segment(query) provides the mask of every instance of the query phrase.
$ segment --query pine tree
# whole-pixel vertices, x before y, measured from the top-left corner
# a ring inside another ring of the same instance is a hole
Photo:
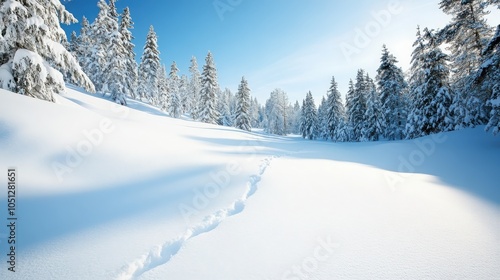
[[[189,87],[188,91],[189,91],[190,108],[190,112],[192,119],[197,120],[199,119],[200,106],[199,105],[199,100],[201,89],[201,75],[199,71],[196,57],[193,56],[191,59],[191,64],[189,70],[191,75],[190,80]]]
[[[178,73],[179,69],[178,69],[175,61],[171,64],[171,69],[169,75],[169,84],[170,106],[169,111],[171,116],[175,118],[179,118],[181,114],[182,111],[182,107],[180,93],[179,91],[180,87],[180,79],[178,75]]]
[[[136,92],[137,88],[138,72],[138,67],[137,63],[135,59],[136,55],[134,51],[135,45],[131,42],[134,38],[130,30],[133,29],[133,22],[131,18],[130,11],[128,7],[126,7],[123,12],[122,15],[119,29],[122,39],[123,48],[125,53],[123,54],[125,73],[126,73],[125,77],[124,94],[133,98],[137,98]]]
[[[117,12],[116,6],[115,4],[116,0],[109,0],[110,16],[113,18],[118,19],[119,16]]]
[[[441,30],[437,34],[438,43],[443,42],[449,43],[451,52],[452,68],[455,74],[453,80],[458,81],[471,75],[479,66],[482,52],[492,34],[492,28],[488,25],[485,17],[489,13],[486,9],[487,1],[481,0],[441,0],[439,4],[441,9],[447,14],[452,16],[452,21]]]
[[[109,1],[114,5],[110,5],[107,17],[102,20],[106,20],[107,32],[102,34],[102,35],[109,39],[102,41],[106,50],[105,61],[102,75],[103,83],[103,87],[102,89],[105,94],[107,90],[111,95],[111,100],[121,105],[126,105],[126,95],[129,89],[127,85],[128,77],[127,64],[126,66],[127,59],[126,55],[127,51],[124,46],[122,34],[119,32],[118,17],[113,1]]]
[[[157,86],[159,98],[158,96],[158,102],[157,106],[163,111],[165,112],[169,112],[170,105],[169,92],[169,84],[167,72],[166,67],[165,65],[162,65],[159,70],[157,74]]]
[[[456,95],[454,97],[452,109],[454,113],[455,128],[471,127],[476,125],[485,123],[487,119],[488,110],[485,106],[488,96],[481,91],[474,91],[466,87],[472,74],[478,69],[481,59],[481,54],[492,34],[492,28],[487,24],[485,16],[489,13],[486,9],[488,1],[482,0],[441,0],[440,7],[445,13],[452,16],[452,20],[449,24],[439,31],[437,35],[439,43],[444,42],[448,43],[451,54],[452,70],[453,74],[451,82]]]
[[[301,119],[302,109],[299,102],[297,100],[293,106],[293,109],[290,115],[290,120],[291,124],[290,129],[291,133],[296,134],[298,134],[297,135],[301,133],[300,127],[301,125]]]
[[[474,73],[471,85],[468,87],[483,92],[490,96],[486,103],[487,106],[491,108],[487,125],[485,129],[487,131],[492,130],[494,135],[497,135],[500,131],[500,55],[500,25],[498,25],[495,34],[483,52],[483,60],[481,65],[476,73]]]
[[[235,127],[247,131],[251,131],[250,105],[250,91],[247,80],[243,77],[239,86],[237,95],[236,99],[237,99],[236,120]]]
[[[216,99],[219,88],[217,78],[217,72],[215,64],[211,52],[208,52],[203,69],[202,78],[202,86],[200,96],[201,101],[200,116],[200,120],[206,123],[217,124],[217,120],[219,119],[219,113],[216,107],[217,101]]]
[[[250,126],[253,128],[261,128],[262,119],[260,115],[260,112],[261,106],[258,101],[257,98],[253,98],[252,100],[251,98],[250,113],[251,122]],[[236,110],[237,106],[234,106],[234,114],[236,114]]]
[[[150,26],[145,45],[139,68],[139,80],[138,93],[140,98],[148,100],[152,104],[156,104],[159,96],[158,87],[158,75],[160,67],[160,54],[158,50],[157,36],[154,30],[153,26]]]
[[[69,47],[67,49],[76,59],[77,57],[77,52],[79,43],[79,39],[75,31],[72,31],[70,37]]]
[[[367,76],[366,79],[368,83],[368,89],[366,98],[367,102],[366,105],[367,109],[365,115],[365,119],[366,125],[363,132],[363,138],[369,141],[377,141],[384,137],[384,131],[383,129],[386,122],[384,116],[379,94],[376,89],[376,87],[372,79]]]
[[[75,56],[82,68],[85,73],[91,73],[90,64],[92,60],[91,57],[93,53],[92,35],[91,28],[90,24],[85,16],[82,19],[80,33],[75,44],[74,49]]]
[[[328,106],[326,98],[323,96],[317,111],[317,124],[316,128],[317,130],[315,134],[317,138],[327,140],[329,139],[328,127],[327,110],[327,106]]]
[[[230,104],[232,100],[232,95],[233,95],[230,89],[226,88],[223,92],[219,92],[218,104],[218,108],[219,116],[218,124],[224,126],[233,126],[234,120],[233,121],[233,116],[230,109]]]
[[[377,78],[378,90],[380,94],[381,111],[383,114],[384,122],[382,126],[384,136],[389,140],[395,140],[402,139],[404,135],[404,129],[406,125],[407,114],[404,100],[404,96],[407,86],[405,81],[403,72],[400,68],[396,66],[397,60],[392,54],[390,54],[386,46],[384,44],[382,52],[381,63],[377,71]]]
[[[18,93],[49,101],[54,101],[54,94],[64,92],[65,84],[61,71],[68,74],[74,82],[83,86],[89,91],[94,92],[94,86],[82,70],[76,59],[63,47],[67,42],[66,35],[60,27],[60,23],[68,24],[77,22],[73,15],[66,10],[59,0],[45,1],[38,0],[26,1],[9,0],[11,1],[1,1],[0,6],[0,68],[7,70],[0,80],[0,86]]]
[[[302,110],[302,114],[301,131],[303,138],[313,140],[317,138],[316,132],[317,132],[318,119],[316,106],[311,92],[309,91],[306,96],[303,102]]]
[[[329,91],[328,90],[327,103],[326,117],[327,123],[327,130],[328,138],[334,141],[338,141],[336,136],[341,125],[341,122],[344,117],[344,109],[341,98],[341,94],[338,90],[338,85],[336,81],[335,82],[335,77],[332,77],[331,85]]]
[[[181,102],[181,114],[185,114],[189,112],[190,112],[190,106],[191,104],[189,98],[189,90],[188,92],[189,86],[189,80],[187,76],[183,74],[180,78],[179,83],[179,94]]]
[[[356,83],[353,85],[352,81],[350,82],[349,91],[347,95],[347,115],[349,124],[352,128],[352,135],[351,139],[354,141],[359,141],[363,140],[363,132],[366,126],[365,118],[366,106],[366,97],[368,90],[365,74],[364,70],[360,69],[357,74]]]
[[[406,130],[407,138],[414,138],[440,132],[452,130],[454,123],[450,108],[452,101],[452,91],[449,82],[450,71],[447,65],[448,60],[448,56],[442,52],[438,45],[433,31],[426,29],[424,31],[424,37],[426,44],[418,59],[421,61],[421,68],[418,73],[413,74],[419,76],[422,80],[422,84],[418,86],[412,86],[412,106],[408,118]]]
[[[108,53],[108,48],[111,47],[110,38],[113,31],[115,20],[111,17],[109,5],[103,0],[99,0],[98,4],[99,12],[95,20],[90,27],[90,33],[91,45],[90,54],[88,54],[87,72],[90,78],[96,87],[96,90],[102,92],[107,92],[108,88],[107,81],[103,75],[106,70],[106,65],[111,57]]]
[[[265,131],[272,134],[281,135],[286,135],[288,132],[287,124],[288,120],[288,114],[287,110],[289,103],[287,94],[281,89],[276,89],[270,94],[270,98],[266,102],[265,109]]]

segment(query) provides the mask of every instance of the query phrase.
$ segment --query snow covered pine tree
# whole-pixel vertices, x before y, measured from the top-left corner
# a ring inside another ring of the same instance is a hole
[[[237,95],[236,123],[236,127],[243,130],[250,131],[251,130],[250,107],[250,91],[247,80],[243,77],[240,84]]]
[[[66,35],[60,27],[59,22],[66,24],[78,22],[58,0],[46,1],[37,0],[27,1],[5,0],[0,2],[0,86],[5,89],[36,98],[54,102],[54,94],[63,92],[65,88],[65,82],[61,71],[65,72],[74,82],[82,86],[90,92],[94,92],[93,84],[82,70],[77,61],[73,56],[63,45],[67,43]]]

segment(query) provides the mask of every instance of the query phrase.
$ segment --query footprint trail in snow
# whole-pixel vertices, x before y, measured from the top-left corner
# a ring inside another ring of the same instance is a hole
[[[176,255],[187,241],[201,234],[209,232],[213,230],[227,218],[242,212],[244,210],[246,201],[257,191],[257,186],[270,163],[276,156],[272,156],[262,160],[265,161],[261,164],[259,174],[250,176],[247,185],[247,189],[244,195],[233,203],[230,207],[222,209],[204,218],[203,222],[188,229],[183,235],[178,237],[152,249],[151,251],[135,261],[125,266],[117,278],[119,280],[135,279],[141,275],[157,267],[168,263],[172,257]]]

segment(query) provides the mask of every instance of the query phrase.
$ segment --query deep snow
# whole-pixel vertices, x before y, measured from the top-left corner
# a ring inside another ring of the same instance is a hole
[[[66,93],[57,97],[57,105],[0,90],[0,169],[16,167],[18,171],[17,273],[7,271],[6,227],[0,227],[0,279],[331,279],[496,279],[500,272],[500,173],[500,139],[484,132],[482,127],[427,137],[411,141],[364,143],[332,143],[305,140],[295,137],[279,137],[170,118],[155,108],[137,101],[128,100],[129,108],[119,106],[97,95],[88,95],[71,86]],[[6,189],[0,192],[0,222],[7,223]],[[8,184],[5,174],[0,179],[2,186]]]

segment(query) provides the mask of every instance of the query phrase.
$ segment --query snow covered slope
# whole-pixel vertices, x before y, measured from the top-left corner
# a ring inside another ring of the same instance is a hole
[[[169,118],[156,109],[140,102],[129,101],[130,108],[118,106],[102,98],[70,88],[55,104],[29,98],[0,90],[0,151],[1,185],[7,185],[7,169],[14,166],[18,171],[16,273],[7,270],[7,227],[0,227],[0,279],[331,279],[496,279],[500,272],[500,179],[500,139],[483,132],[481,128],[441,134],[412,141],[338,144],[244,132],[234,129]],[[0,194],[0,222],[7,223],[6,187]]]

